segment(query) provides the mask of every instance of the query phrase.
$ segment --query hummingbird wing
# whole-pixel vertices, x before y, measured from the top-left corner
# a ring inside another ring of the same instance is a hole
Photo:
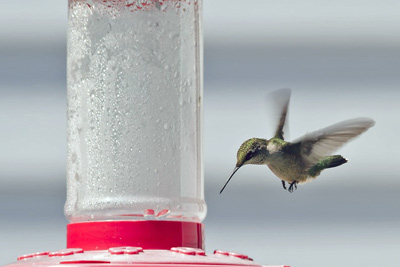
[[[274,116],[277,122],[276,125],[276,130],[274,134],[274,138],[279,138],[283,140],[284,140],[284,135],[287,131],[287,126],[286,119],[288,111],[288,108],[290,100],[291,90],[287,88],[283,88],[285,89],[280,89],[272,92],[270,93],[270,97],[268,100],[271,102],[269,106],[273,108],[272,114],[274,114]]]
[[[314,165],[322,158],[332,154],[347,142],[363,133],[375,124],[375,121],[369,118],[357,118],[344,121],[316,131],[309,133],[291,143],[300,147],[300,154],[304,163],[308,166]]]

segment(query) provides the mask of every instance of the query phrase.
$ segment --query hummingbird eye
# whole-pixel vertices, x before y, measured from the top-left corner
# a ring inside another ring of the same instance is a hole
[[[251,159],[253,155],[253,152],[251,151],[247,153],[245,159],[246,161]]]

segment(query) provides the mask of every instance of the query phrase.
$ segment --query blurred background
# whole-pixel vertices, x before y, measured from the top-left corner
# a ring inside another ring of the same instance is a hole
[[[204,36],[205,40],[204,77],[204,155],[206,199],[209,211],[205,221],[207,253],[217,249],[241,252],[264,264],[285,264],[295,266],[400,266],[396,256],[400,248],[400,177],[399,173],[400,91],[400,2],[393,0],[353,0],[339,1],[317,0],[263,0],[241,1],[204,1]],[[13,263],[19,255],[39,251],[65,248],[65,220],[63,213],[65,198],[66,132],[66,42],[67,0],[20,1],[2,1],[0,11],[0,264]],[[283,190],[279,181],[266,166],[246,166],[237,173],[222,195],[217,194],[235,165],[237,148],[245,140],[252,137],[269,138],[274,130],[265,105],[267,92],[282,87],[293,89],[289,116],[290,140],[309,132],[349,118],[367,116],[376,120],[376,126],[362,136],[338,151],[350,161],[341,167],[325,171],[317,180],[302,186],[292,195]]]

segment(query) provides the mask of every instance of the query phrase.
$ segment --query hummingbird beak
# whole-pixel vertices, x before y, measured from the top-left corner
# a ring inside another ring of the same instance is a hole
[[[232,173],[224,185],[220,192],[220,194],[221,194],[229,182],[233,176],[241,166],[236,166],[233,171]]]

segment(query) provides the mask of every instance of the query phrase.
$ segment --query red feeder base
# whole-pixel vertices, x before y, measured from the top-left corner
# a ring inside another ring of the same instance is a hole
[[[173,266],[188,267],[203,267],[217,266],[221,267],[225,266],[238,267],[257,267],[266,266],[255,263],[247,255],[217,250],[211,255],[206,255],[205,250],[183,247],[175,247],[168,250],[144,250],[139,247],[114,247],[107,250],[85,251],[82,249],[67,249],[51,252],[40,252],[22,256],[18,258],[18,262],[3,267],[44,267],[64,265],[74,267],[126,267],[130,266],[137,267],[169,267]],[[271,267],[279,267],[277,266],[268,266]],[[278,266],[281,267],[289,267],[287,266]]]
[[[259,267],[264,266],[253,262],[247,255],[219,250],[215,250],[213,254],[207,256],[204,250],[203,224],[198,223],[170,221],[105,221],[103,222],[89,222],[69,224],[67,228],[67,249],[34,253],[18,257],[17,262],[3,267],[59,267],[63,265],[78,267],[165,267],[178,266],[182,267],[223,266],[239,267],[243,266],[250,267]]]

